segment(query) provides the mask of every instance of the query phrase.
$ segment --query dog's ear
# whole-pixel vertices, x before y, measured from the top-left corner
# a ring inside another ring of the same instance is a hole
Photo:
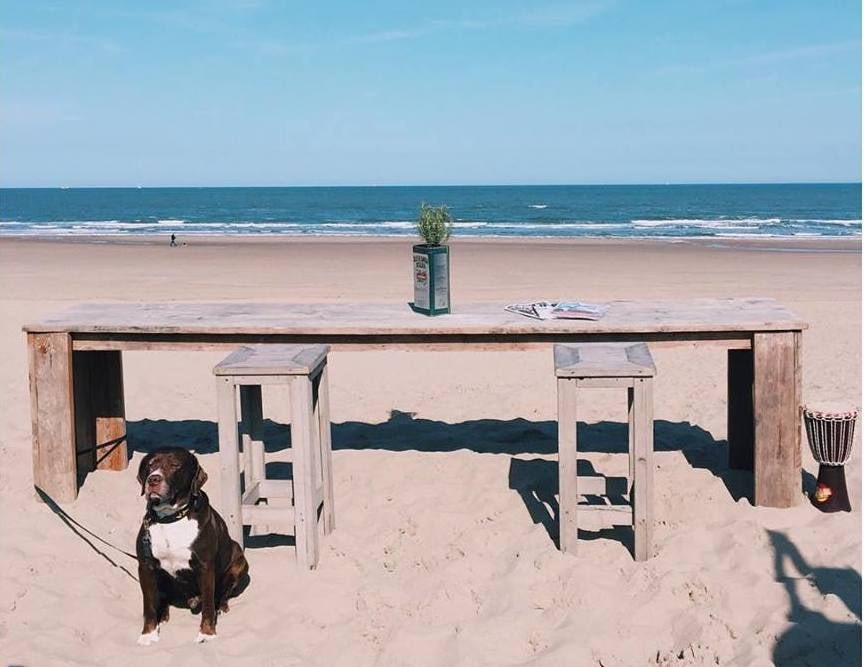
[[[197,495],[201,488],[206,482],[208,478],[206,473],[203,468],[199,464],[194,478],[192,482],[192,495]]]
[[[145,490],[145,483],[149,466],[150,461],[152,458],[152,453],[145,455],[140,464],[138,472],[137,479],[141,486],[141,494],[143,497]]]

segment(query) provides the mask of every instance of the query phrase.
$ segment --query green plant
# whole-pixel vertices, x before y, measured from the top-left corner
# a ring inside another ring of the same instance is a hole
[[[421,203],[419,217],[417,224],[417,230],[419,234],[424,240],[427,245],[436,246],[448,240],[451,234],[453,225],[453,221],[447,207],[443,205],[439,206],[433,206],[425,203]]]

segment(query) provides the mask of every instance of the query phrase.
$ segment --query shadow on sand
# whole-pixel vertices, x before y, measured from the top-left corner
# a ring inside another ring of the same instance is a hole
[[[518,458],[527,455],[553,455],[557,453],[557,421],[502,420],[484,419],[451,424],[445,422],[416,418],[413,414],[393,410],[387,423],[346,422],[332,425],[333,450],[365,450],[437,452],[449,452],[463,449],[483,454],[503,454],[512,456],[509,473],[509,487],[519,493],[533,521],[543,525],[553,542],[558,542],[557,464],[555,460]],[[752,488],[752,473],[730,469],[728,465],[728,448],[725,440],[717,440],[705,429],[689,423],[657,420],[655,424],[655,451],[681,451],[691,466],[709,471],[722,480],[734,501],[749,496]],[[189,419],[185,421],[143,420],[127,424],[130,451],[148,452],[165,444],[181,444],[203,454],[216,452],[218,439],[216,423]],[[627,445],[627,424],[607,421],[593,424],[578,423],[578,440],[580,452],[626,453]],[[276,452],[290,445],[289,426],[265,419],[262,437],[267,452]],[[580,531],[580,539],[612,539],[620,542],[632,552],[632,529],[620,526],[602,531]],[[290,464],[274,462],[267,465],[268,478],[290,479]],[[275,535],[252,538],[252,546],[271,546]],[[587,460],[579,460],[579,474],[597,475]],[[621,493],[626,492],[621,481]],[[291,544],[280,539],[279,544]]]
[[[810,566],[793,543],[783,533],[767,530],[773,548],[776,580],[784,585],[790,600],[789,620],[792,624],[778,640],[774,648],[773,659],[776,665],[861,665],[862,654],[861,601],[861,575],[851,568],[831,568]],[[848,623],[832,621],[819,612],[810,610],[802,603],[797,591],[799,586],[812,586],[824,597],[831,595],[838,597],[857,621]],[[793,566],[794,572],[789,572],[786,568],[787,562]]]

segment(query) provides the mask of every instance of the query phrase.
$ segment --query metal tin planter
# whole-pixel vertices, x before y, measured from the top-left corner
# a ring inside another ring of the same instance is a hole
[[[417,312],[432,316],[450,313],[449,255],[449,247],[445,245],[432,246],[424,244],[413,245],[414,302],[411,307]]]

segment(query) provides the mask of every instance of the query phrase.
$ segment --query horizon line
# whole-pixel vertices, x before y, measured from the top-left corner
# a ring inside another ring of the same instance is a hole
[[[668,182],[586,183],[510,183],[438,184],[306,184],[280,185],[86,185],[64,186],[57,185],[49,186],[0,186],[0,190],[43,190],[134,189],[285,189],[342,188],[444,188],[467,187],[487,188],[504,187],[665,187],[692,186],[746,186],[769,185],[862,185],[862,181],[737,181],[722,182],[718,181]]]

